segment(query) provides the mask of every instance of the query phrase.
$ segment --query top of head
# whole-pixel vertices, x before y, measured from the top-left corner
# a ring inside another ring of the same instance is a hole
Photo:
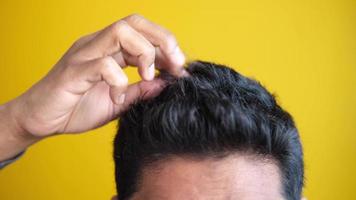
[[[116,164],[116,177],[120,199],[125,199],[135,191],[142,169],[149,164],[175,155],[199,158],[214,157],[218,158],[237,152],[250,154],[275,160],[281,171],[284,196],[288,199],[300,199],[301,190],[303,185],[303,162],[301,144],[292,117],[279,106],[273,96],[257,82],[245,77],[225,66],[199,61],[188,64],[187,70],[191,76],[178,79],[170,78],[169,84],[157,97],[148,100],[138,101],[121,117],[119,130],[115,142],[115,149],[114,156]]]

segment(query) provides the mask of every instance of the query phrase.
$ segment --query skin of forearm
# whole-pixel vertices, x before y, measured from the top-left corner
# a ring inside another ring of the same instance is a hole
[[[18,123],[15,116],[13,111],[15,106],[10,102],[0,106],[0,162],[11,158],[17,155],[23,151],[29,146],[39,140],[39,138],[36,138],[27,133]]]

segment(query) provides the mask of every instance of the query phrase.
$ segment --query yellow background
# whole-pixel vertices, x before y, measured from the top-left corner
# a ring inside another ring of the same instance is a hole
[[[21,94],[44,75],[74,41],[82,35],[95,31],[122,17],[132,13],[139,13],[171,30],[177,37],[189,59],[203,59],[231,65],[237,70],[261,81],[267,88],[276,93],[281,104],[293,114],[300,130],[305,150],[306,172],[306,185],[304,194],[310,199],[335,200],[356,200],[356,75],[356,0],[300,0],[296,1],[280,0],[271,1],[209,0],[115,0],[108,1],[70,0],[52,1],[0,0],[0,103],[4,103]],[[112,123],[88,134],[55,137],[41,142],[30,148],[20,160],[0,172],[0,200],[31,199],[35,200],[90,199],[108,199],[115,193],[114,184],[113,163],[111,158],[113,138],[116,124]],[[128,69],[131,82],[139,80],[135,69]]]

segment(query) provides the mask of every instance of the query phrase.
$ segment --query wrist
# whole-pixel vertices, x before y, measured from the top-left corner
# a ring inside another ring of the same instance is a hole
[[[4,160],[9,159],[25,150],[29,146],[41,139],[30,134],[23,128],[19,122],[17,114],[16,107],[17,107],[13,101],[8,103],[0,106],[0,161]]]

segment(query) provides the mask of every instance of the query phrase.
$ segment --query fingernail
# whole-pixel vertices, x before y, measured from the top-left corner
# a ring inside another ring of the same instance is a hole
[[[147,76],[148,80],[153,80],[155,75],[155,65],[153,62],[148,68],[148,78]]]
[[[118,104],[123,104],[125,100],[126,95],[124,94],[122,94],[118,96],[117,101]]]

